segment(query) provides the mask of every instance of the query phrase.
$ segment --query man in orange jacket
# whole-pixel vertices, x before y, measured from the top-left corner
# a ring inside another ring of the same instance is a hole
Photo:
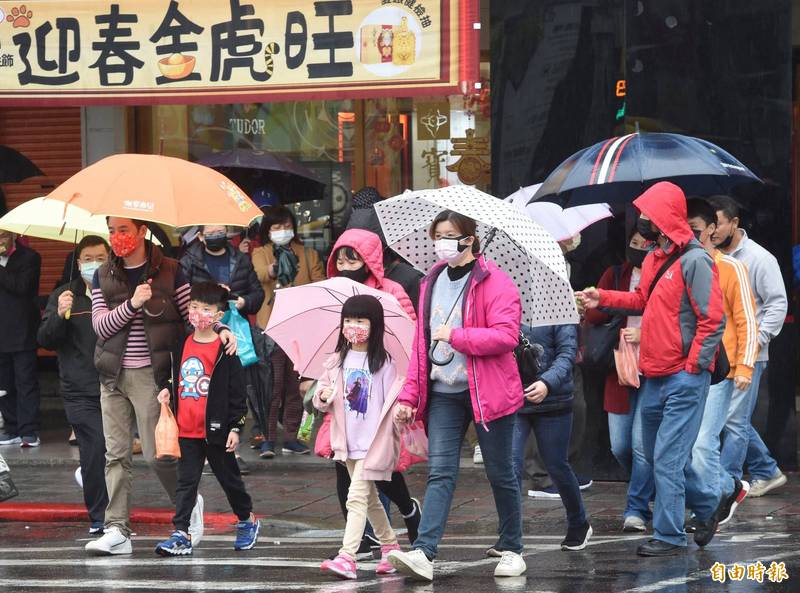
[[[716,508],[719,525],[728,522],[739,504],[744,500],[750,489],[748,482],[735,478],[722,469],[720,462],[720,434],[725,425],[734,389],[743,390],[749,388],[759,349],[755,301],[749,281],[747,268],[743,263],[716,250],[711,240],[716,228],[717,212],[707,201],[697,198],[687,200],[688,222],[698,240],[714,259],[718,269],[725,316],[727,321],[723,337],[723,344],[732,369],[725,381],[711,386],[706,402],[699,434],[692,449],[692,457],[686,476],[686,506],[698,515],[706,515],[711,508]],[[695,519],[691,518],[686,531],[695,531]]]

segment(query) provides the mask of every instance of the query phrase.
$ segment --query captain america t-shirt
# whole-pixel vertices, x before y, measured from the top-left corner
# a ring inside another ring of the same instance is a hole
[[[177,422],[179,430],[179,438],[206,438],[206,408],[211,376],[219,352],[220,342],[218,336],[210,343],[202,343],[195,340],[191,334],[185,342],[180,369],[178,392],[178,407]]]

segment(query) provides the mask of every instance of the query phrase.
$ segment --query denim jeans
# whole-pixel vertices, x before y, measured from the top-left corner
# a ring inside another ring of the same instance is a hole
[[[636,516],[645,521],[651,520],[652,514],[649,503],[653,499],[655,490],[652,467],[645,457],[642,434],[641,397],[637,390],[631,390],[630,407],[627,414],[608,413],[609,431],[612,452],[622,467],[629,475],[629,483],[626,506],[623,517]]]
[[[431,392],[428,407],[428,455],[429,473],[418,537],[412,548],[422,550],[430,560],[435,558],[448,519],[460,463],[461,445],[466,429],[473,417],[473,411],[469,392],[447,394]],[[523,550],[520,489],[514,473],[512,458],[512,449],[515,415],[511,414],[487,423],[488,431],[480,425],[476,426],[479,442],[484,459],[484,467],[492,488],[499,522],[497,550],[519,552]]]
[[[568,454],[573,415],[570,411],[565,413],[556,415],[531,413],[527,414],[517,414],[514,428],[513,451],[514,472],[521,492],[522,488],[525,446],[532,429],[537,442],[538,450],[546,470],[558,491],[567,514],[569,528],[578,528],[586,524],[586,516],[578,481],[568,461]]]
[[[639,395],[641,399],[643,441],[646,458],[653,465],[655,486],[655,502],[653,520],[654,538],[673,545],[686,546],[687,540],[684,528],[685,510],[685,469],[690,457],[691,449],[698,434],[710,382],[710,373],[690,374],[684,370],[670,376],[644,379]]]
[[[751,420],[757,401],[760,381],[768,362],[756,362],[750,387],[744,391],[735,390],[732,396],[723,436],[724,440],[721,452],[722,471],[741,479],[745,461],[753,479],[769,479],[778,474],[779,469],[760,436],[752,425]]]
[[[734,485],[733,479],[727,472],[723,475],[720,463],[720,434],[725,424],[732,395],[734,391],[734,381],[729,378],[720,383],[710,386],[703,413],[700,429],[691,452],[691,458],[686,470],[686,505],[700,521],[707,522],[715,511],[722,496],[726,497],[733,493]]]

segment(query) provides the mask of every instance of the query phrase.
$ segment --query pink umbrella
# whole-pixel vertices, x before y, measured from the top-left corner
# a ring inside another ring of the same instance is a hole
[[[278,290],[275,296],[275,303],[265,332],[282,348],[293,362],[296,370],[301,376],[316,379],[322,376],[325,370],[324,364],[334,353],[339,336],[342,306],[349,297],[363,294],[375,296],[383,304],[385,323],[385,348],[396,364],[398,374],[406,375],[415,326],[396,299],[392,295],[342,277],[337,277],[326,281]]]

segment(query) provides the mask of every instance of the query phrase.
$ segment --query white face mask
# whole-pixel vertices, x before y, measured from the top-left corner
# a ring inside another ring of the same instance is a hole
[[[283,246],[289,243],[294,237],[294,232],[291,230],[281,230],[277,231],[270,231],[270,238],[271,242],[279,246]]]
[[[462,249],[459,249],[459,243],[460,239],[444,238],[435,241],[435,252],[437,257],[441,260],[451,263],[460,259],[463,255],[466,247],[461,245]]]
[[[92,262],[84,262],[80,263],[80,272],[82,277],[86,283],[91,284],[93,281],[94,276],[96,271],[101,267],[103,262],[96,261]]]

